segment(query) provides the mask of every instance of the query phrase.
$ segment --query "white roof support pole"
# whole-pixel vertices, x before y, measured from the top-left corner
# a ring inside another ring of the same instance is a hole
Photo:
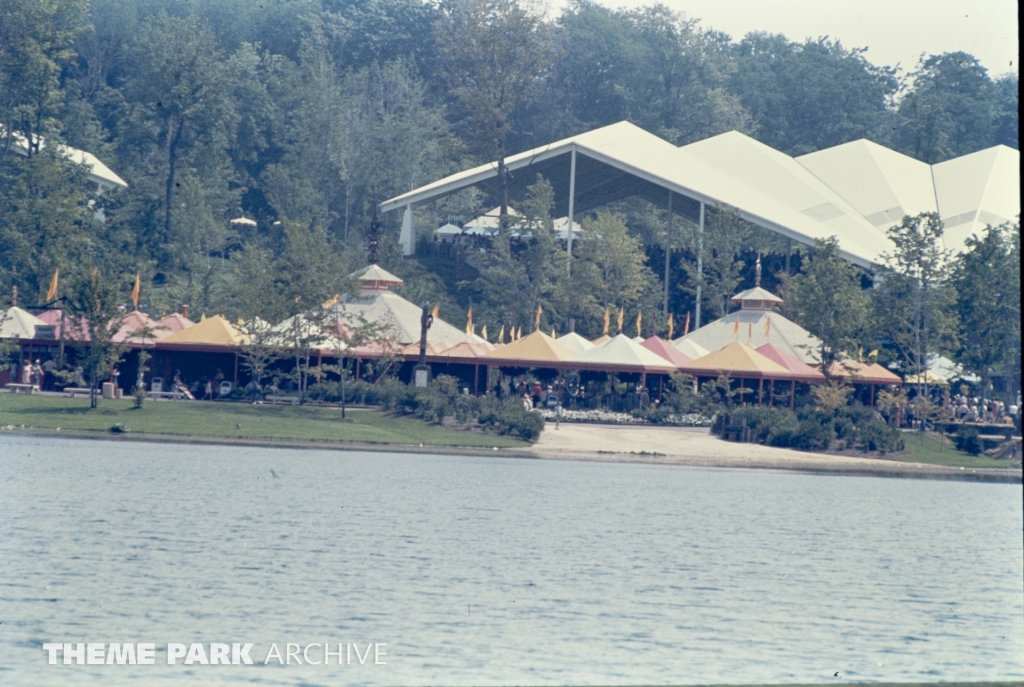
[[[403,248],[403,256],[412,256],[415,252],[415,231],[413,205],[407,204],[404,211],[400,236],[400,242]]]
[[[672,205],[673,195],[671,190],[668,191],[668,219],[665,246],[664,292],[664,312],[667,316],[669,309],[669,295],[670,291],[669,287],[670,275],[670,260],[672,244],[672,228],[673,212]]]
[[[695,329],[701,329],[701,323],[702,286],[703,276],[703,245],[705,221],[705,204],[702,200],[700,204],[699,223],[697,261],[697,275],[698,283],[696,293],[695,322]]]
[[[568,232],[567,255],[567,275],[571,278],[571,268],[574,220],[574,205],[575,187],[576,165],[576,146],[572,143],[571,150],[570,175],[568,207]]]

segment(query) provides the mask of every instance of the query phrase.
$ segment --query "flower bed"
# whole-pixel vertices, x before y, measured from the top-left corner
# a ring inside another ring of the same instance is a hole
[[[650,424],[646,419],[625,413],[602,410],[563,410],[562,421],[569,422],[587,422],[607,424]],[[712,423],[712,419],[697,413],[690,413],[679,415],[668,415],[661,424],[691,427],[709,427]],[[554,411],[549,409],[541,409],[537,411],[548,421],[553,421],[555,417]]]

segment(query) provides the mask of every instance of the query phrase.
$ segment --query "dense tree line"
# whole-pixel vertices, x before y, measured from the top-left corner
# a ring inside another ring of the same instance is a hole
[[[56,268],[66,275],[107,274],[126,292],[137,271],[143,275],[143,302],[158,312],[189,303],[195,311],[251,314],[262,297],[270,315],[287,313],[304,280],[290,273],[331,274],[365,265],[364,232],[379,202],[448,173],[625,118],[679,145],[735,129],[794,156],[865,137],[932,163],[1001,143],[1018,147],[1017,74],[994,77],[965,52],[928,56],[909,72],[869,63],[862,51],[826,37],[800,42],[762,32],[735,39],[660,5],[617,11],[579,0],[551,19],[518,0],[205,0],[0,0],[0,284],[17,285],[27,302],[41,302]],[[539,305],[544,326],[599,335],[607,317],[661,332],[693,311],[698,284],[706,319],[723,313],[734,290],[752,277],[754,252],[766,253],[766,285],[778,289],[800,262],[785,242],[717,209],[711,212],[702,283],[697,284],[695,227],[679,220],[673,237],[667,236],[665,215],[636,199],[585,218],[571,282],[565,273],[566,251],[544,231],[514,242],[510,219],[486,257],[458,265],[434,255],[402,260],[396,244],[398,216],[382,217],[381,263],[407,280],[407,297],[441,302],[442,316],[458,323],[469,306],[493,330],[512,324],[532,326]],[[512,204],[536,227],[550,222],[551,188],[539,179],[526,198],[461,193],[420,212],[419,225],[469,219],[487,209]],[[95,154],[128,182],[129,188],[95,197],[83,182],[84,173],[58,154],[61,142]],[[666,242],[672,245],[669,290],[663,283]],[[242,214],[259,221],[255,228],[227,223]],[[261,297],[256,284],[288,296]],[[329,280],[312,291],[334,290],[343,286]],[[28,156],[16,152],[17,140],[28,141]]]

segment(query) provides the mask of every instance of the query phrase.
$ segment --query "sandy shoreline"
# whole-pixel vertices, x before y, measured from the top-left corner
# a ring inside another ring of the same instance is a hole
[[[811,453],[758,445],[727,442],[711,435],[706,428],[686,428],[563,423],[558,431],[549,423],[536,445],[520,449],[501,448],[490,451],[480,448],[398,444],[368,444],[352,442],[133,433],[123,434],[84,430],[12,429],[8,434],[116,441],[309,449],[401,453],[420,453],[616,463],[635,463],[712,468],[781,470],[823,474],[1016,483],[1022,483],[1022,471],[1009,469],[961,468],[890,460]]]

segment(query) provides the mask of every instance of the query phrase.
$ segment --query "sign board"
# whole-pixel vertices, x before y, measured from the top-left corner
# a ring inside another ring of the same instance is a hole
[[[35,325],[34,339],[54,340],[57,338],[56,333],[56,325]]]
[[[429,369],[425,367],[417,367],[414,371],[414,385],[417,387],[427,387],[429,379]]]

